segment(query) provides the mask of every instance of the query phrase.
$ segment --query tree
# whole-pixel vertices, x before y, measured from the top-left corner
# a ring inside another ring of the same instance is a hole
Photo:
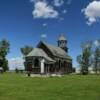
[[[98,41],[97,39],[95,46],[96,44],[96,48],[94,54],[94,70],[96,73],[97,75],[98,71],[100,74],[100,38]]]
[[[22,54],[24,55],[22,56],[25,56],[29,54],[33,49],[33,47],[29,46],[24,46],[24,47],[20,49]]]
[[[92,45],[92,41],[87,41],[83,43],[82,42],[81,48],[82,46],[82,54],[78,56],[77,57],[77,61],[80,65],[81,69],[81,73],[84,74],[88,74],[88,70],[89,66],[93,63],[91,63],[91,51]]]
[[[23,54],[24,57],[28,55],[33,49],[33,47],[29,46],[24,46],[24,47],[20,49],[22,54]],[[24,64],[25,68],[25,70],[27,70],[27,66],[25,62]]]
[[[7,54],[8,54],[10,49],[10,45],[8,41],[4,39],[1,41],[0,42],[0,68],[1,66],[4,70],[4,71],[8,70],[8,60],[6,58]]]

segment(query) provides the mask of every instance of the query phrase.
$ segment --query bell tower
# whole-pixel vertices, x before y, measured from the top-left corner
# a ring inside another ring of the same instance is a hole
[[[67,42],[66,38],[65,38],[64,34],[61,34],[58,39],[58,47],[62,48],[66,53],[68,53]]]

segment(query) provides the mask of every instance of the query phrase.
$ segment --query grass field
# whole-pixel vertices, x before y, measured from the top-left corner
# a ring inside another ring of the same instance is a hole
[[[6,74],[0,75],[0,100],[100,100],[100,76],[92,75],[86,76],[74,75],[70,75],[59,78],[55,77],[47,78],[35,78],[25,77],[24,75],[11,73],[10,74]]]

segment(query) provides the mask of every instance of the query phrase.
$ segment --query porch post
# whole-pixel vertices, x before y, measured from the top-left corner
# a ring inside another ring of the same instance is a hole
[[[44,64],[45,60],[43,58],[41,61],[41,74],[44,74]]]

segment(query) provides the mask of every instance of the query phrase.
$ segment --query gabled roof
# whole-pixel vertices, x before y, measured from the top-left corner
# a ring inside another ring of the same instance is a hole
[[[41,57],[45,58],[48,62],[55,62],[52,58],[48,57],[48,56],[42,49],[38,48],[34,48],[27,56],[28,57],[32,56],[33,57]]]
[[[42,43],[50,50],[53,55],[59,57],[63,58],[72,59],[64,50],[59,47],[55,46],[52,45],[42,41],[40,41],[39,45],[38,43],[38,48],[40,44],[41,46],[41,42]]]

